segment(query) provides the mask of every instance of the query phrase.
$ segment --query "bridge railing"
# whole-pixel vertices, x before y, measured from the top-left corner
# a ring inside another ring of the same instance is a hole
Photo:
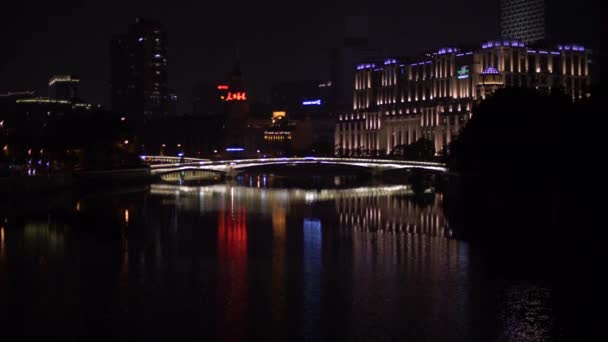
[[[203,160],[198,160],[194,162],[175,163],[152,165],[151,168],[155,173],[167,172],[190,168],[205,168],[210,170],[223,171],[230,167],[239,168],[261,165],[267,165],[289,163],[325,163],[349,165],[372,168],[372,167],[395,168],[418,167],[430,169],[445,172],[446,170],[445,164],[434,162],[406,161],[401,160],[379,159],[353,158],[323,157],[306,157],[290,158],[285,157],[281,158],[266,158],[244,159],[218,160],[219,161]]]
[[[148,164],[156,163],[173,164],[177,164],[181,163],[182,157],[166,156],[153,156],[143,155],[139,157],[143,161]],[[191,158],[183,157],[183,161],[185,163],[194,163],[204,161],[209,161],[209,159]]]

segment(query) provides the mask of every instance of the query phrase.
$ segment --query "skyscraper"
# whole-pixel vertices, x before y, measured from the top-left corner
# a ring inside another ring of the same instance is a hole
[[[352,107],[353,95],[354,74],[355,66],[362,62],[382,57],[382,50],[371,48],[369,43],[368,24],[368,18],[364,16],[352,16],[345,18],[344,23],[343,39],[338,47],[332,51],[330,71],[330,76],[332,84],[333,111],[346,111]]]
[[[123,113],[137,119],[169,116],[170,92],[168,84],[167,59],[167,33],[160,22],[145,20],[137,18],[135,23],[131,24],[127,33],[115,36],[111,43],[111,91],[112,109],[117,112]]]
[[[228,92],[225,99],[226,113],[225,127],[226,131],[225,136],[225,144],[228,151],[236,151],[248,147],[247,121],[249,116],[249,108],[247,95],[239,63],[237,61],[228,86]]]
[[[500,0],[500,37],[506,39],[515,39],[527,43],[532,43],[548,39],[547,25],[548,21],[547,14],[547,7],[546,0]]]

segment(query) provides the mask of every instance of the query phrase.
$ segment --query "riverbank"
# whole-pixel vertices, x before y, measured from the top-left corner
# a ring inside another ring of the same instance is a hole
[[[136,168],[113,170],[88,170],[76,171],[72,173],[66,172],[52,174],[38,175],[13,175],[5,177],[0,177],[0,194],[26,194],[56,192],[76,187],[104,187],[149,184],[159,179],[151,174],[149,167],[143,167],[141,168]]]

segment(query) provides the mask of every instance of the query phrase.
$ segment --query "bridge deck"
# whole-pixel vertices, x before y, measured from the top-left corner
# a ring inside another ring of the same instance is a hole
[[[203,170],[219,172],[227,172],[252,167],[267,165],[296,164],[315,164],[317,163],[339,165],[347,165],[367,168],[386,169],[395,169],[418,168],[442,172],[446,172],[447,169],[444,163],[408,161],[377,159],[345,158],[317,157],[305,157],[301,158],[268,158],[214,161],[208,160],[202,160],[194,162],[174,163],[151,165],[151,170],[152,174],[160,174],[185,170]]]

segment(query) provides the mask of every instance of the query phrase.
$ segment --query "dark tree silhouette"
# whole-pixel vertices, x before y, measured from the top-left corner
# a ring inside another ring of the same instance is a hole
[[[394,148],[391,155],[402,158],[406,160],[421,161],[432,161],[435,157],[435,150],[433,142],[431,140],[424,138],[420,138],[415,142],[411,144],[407,145],[399,145]]]
[[[547,232],[557,233],[577,221],[574,213],[579,191],[586,186],[580,172],[585,162],[591,162],[585,155],[585,151],[591,148],[590,139],[585,137],[585,123],[592,121],[592,103],[579,102],[574,103],[571,98],[555,91],[550,95],[544,95],[530,89],[509,88],[500,90],[474,108],[472,117],[458,137],[450,146],[450,154],[447,159],[449,168],[457,173],[457,184],[446,198],[446,208],[452,220],[473,234],[496,237],[503,235],[495,233],[502,228],[511,230],[509,237],[525,237],[531,240],[547,239]],[[488,221],[495,222],[498,216],[501,225],[492,230],[485,227]]]
[[[566,177],[574,173],[573,163],[584,147],[581,138],[581,131],[577,126],[587,115],[588,110],[585,105],[575,104],[567,97],[562,94],[544,95],[529,89],[510,88],[498,91],[491,97],[474,108],[473,116],[455,141],[451,144],[448,162],[450,169],[457,172],[466,180],[482,186],[504,186],[516,192],[527,193],[539,193],[562,186]]]

